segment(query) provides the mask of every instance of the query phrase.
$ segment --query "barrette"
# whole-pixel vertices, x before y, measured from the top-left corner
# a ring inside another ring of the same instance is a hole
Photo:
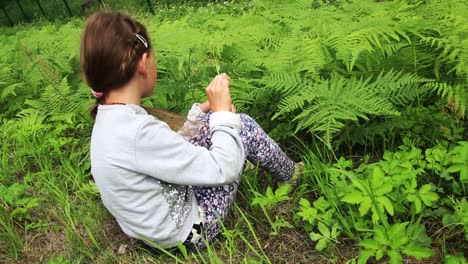
[[[148,49],[148,44],[144,37],[138,34],[135,34],[136,37],[142,42],[146,49],[147,47]]]

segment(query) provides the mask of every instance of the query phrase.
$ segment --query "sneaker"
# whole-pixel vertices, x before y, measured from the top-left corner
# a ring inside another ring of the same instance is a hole
[[[246,161],[243,168],[243,172],[247,172],[256,170],[257,166],[249,161],[250,160],[246,160]]]
[[[284,185],[287,184],[292,185],[296,185],[301,175],[303,174],[304,164],[303,162],[297,162],[299,163],[295,163],[295,169],[294,173],[291,177],[291,178],[285,181],[279,182],[278,181],[278,186]]]

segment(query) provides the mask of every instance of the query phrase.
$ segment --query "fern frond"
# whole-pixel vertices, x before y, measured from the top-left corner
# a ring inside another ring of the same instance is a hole
[[[382,97],[386,98],[391,101],[394,105],[405,105],[411,102],[429,92],[424,86],[424,84],[433,80],[426,78],[422,77],[412,73],[396,72],[393,69],[385,73],[381,72],[376,78],[376,82],[374,84],[375,88]]]
[[[368,119],[369,116],[374,115],[392,116],[400,114],[395,109],[390,99],[381,93],[387,89],[382,88],[383,84],[390,79],[401,80],[401,84],[408,83],[419,79],[413,76],[414,80],[408,76],[392,72],[383,75],[382,73],[377,80],[373,81],[369,78],[364,80],[355,78],[347,79],[343,77],[336,76],[329,80],[323,80],[300,89],[281,100],[278,106],[278,112],[273,118],[298,110],[303,110],[292,120],[297,122],[296,132],[300,130],[307,130],[330,139],[334,134],[341,130],[344,125],[343,121],[355,121],[359,118]],[[389,93],[385,95],[404,98],[403,89],[398,91],[394,89],[393,94]],[[395,87],[401,87],[395,84]]]
[[[424,85],[424,87],[437,93],[441,98],[446,98],[448,103],[454,112],[459,112],[461,117],[464,118],[468,108],[468,86],[465,82],[461,83],[457,83],[453,85],[443,82],[437,82],[429,82]]]
[[[259,83],[269,88],[271,88],[278,92],[282,94],[287,94],[301,85],[302,81],[299,75],[295,73],[279,72],[272,72],[259,80]]]

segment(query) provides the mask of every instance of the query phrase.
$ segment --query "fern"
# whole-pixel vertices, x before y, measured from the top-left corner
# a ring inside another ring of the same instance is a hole
[[[447,83],[441,82],[430,82],[426,84],[425,83],[425,87],[435,92],[442,97],[446,97],[450,107],[454,112],[459,113],[460,117],[464,118],[468,108],[468,86],[466,82],[456,83],[455,85],[451,85]]]
[[[370,116],[390,116],[399,115],[396,106],[409,103],[428,92],[424,85],[431,80],[420,77],[413,74],[405,74],[401,72],[389,71],[367,79],[346,78],[337,76],[329,80],[322,80],[316,83],[302,84],[293,77],[278,79],[276,83],[269,83],[270,87],[285,91],[294,91],[279,102],[277,113],[272,117],[274,119],[297,110],[303,111],[292,120],[298,122],[296,131],[304,129],[315,133],[326,135],[327,140],[323,140],[329,144],[335,133],[339,132],[344,125],[344,121],[355,121],[359,118],[369,119]],[[296,89],[286,88],[282,86],[300,87]]]
[[[157,22],[151,18],[144,18],[152,37],[158,65],[158,83],[150,104],[185,113],[194,101],[205,100],[204,89],[219,68],[231,75],[233,100],[239,111],[246,111],[271,129],[282,126],[283,122],[292,122],[298,131],[310,131],[329,145],[345,126],[353,127],[358,121],[398,115],[399,110],[409,105],[434,104],[437,97],[447,101],[449,106],[464,119],[467,107],[467,19],[464,13],[466,3],[462,0],[443,1],[439,0],[415,1],[400,0],[377,3],[373,1],[339,1],[339,5],[329,5],[322,1],[298,0],[288,1],[270,0],[266,1],[252,0],[252,9],[235,15],[216,14],[217,20],[210,19],[212,14],[202,9],[178,20]],[[78,111],[91,103],[88,89],[82,85],[76,68],[81,21],[73,21],[60,26],[49,24],[9,33],[0,41],[3,46],[14,52],[14,56],[2,49],[0,61],[0,100],[15,102],[12,113],[17,113],[23,108],[45,109],[47,116],[58,116],[62,113]]]

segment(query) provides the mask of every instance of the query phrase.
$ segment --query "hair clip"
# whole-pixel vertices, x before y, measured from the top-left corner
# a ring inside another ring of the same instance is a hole
[[[148,44],[144,37],[138,34],[135,34],[136,37],[142,42],[146,49],[147,47],[148,49]]]
[[[101,98],[103,96],[103,92],[97,92],[92,89],[91,90],[92,95],[96,98]]]

